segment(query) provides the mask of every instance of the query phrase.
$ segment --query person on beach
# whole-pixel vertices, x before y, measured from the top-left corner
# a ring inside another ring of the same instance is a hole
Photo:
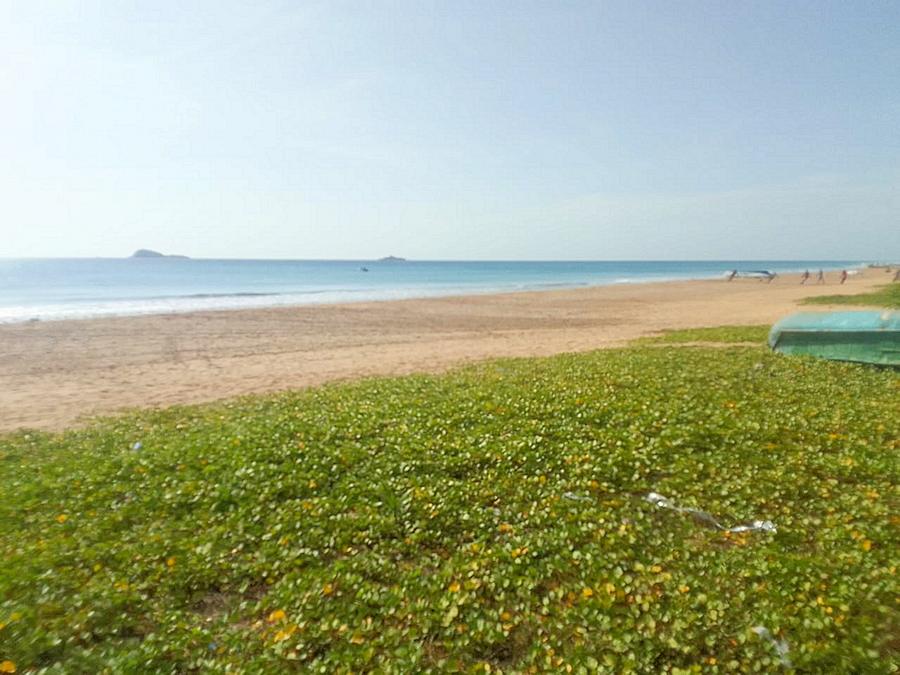
[[[809,270],[807,269],[803,274],[801,277],[801,285],[804,285],[808,280],[810,276]]]
[[[737,271],[736,269],[731,271],[727,279],[728,281],[732,281],[737,275]]]
[[[820,269],[817,274],[817,284],[825,284],[824,273],[822,269]]]
[[[848,273],[846,269],[845,269],[841,271],[840,284],[843,285],[847,279],[848,277]]]

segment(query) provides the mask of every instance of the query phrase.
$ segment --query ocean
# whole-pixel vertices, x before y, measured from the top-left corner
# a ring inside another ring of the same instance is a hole
[[[770,270],[779,273],[860,267],[859,261],[579,261],[575,262],[407,261],[228,260],[161,258],[130,258],[126,259],[0,259],[0,323],[87,318],[105,316],[151,314],[383,300],[531,290],[683,279],[720,278],[729,271]]]

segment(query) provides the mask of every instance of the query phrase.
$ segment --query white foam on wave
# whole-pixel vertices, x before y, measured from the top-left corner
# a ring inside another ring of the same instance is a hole
[[[504,286],[487,288],[479,287],[445,286],[428,288],[419,287],[384,289],[326,290],[319,289],[301,293],[263,294],[204,295],[128,300],[121,300],[0,307],[0,324],[21,323],[36,321],[78,320],[107,317],[176,314],[197,312],[254,309],[363,302],[402,300],[421,298],[509,292],[518,289]]]

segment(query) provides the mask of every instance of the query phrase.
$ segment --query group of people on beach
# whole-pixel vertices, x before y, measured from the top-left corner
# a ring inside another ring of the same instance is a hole
[[[747,273],[742,272],[740,276],[752,276],[770,282],[776,278],[777,274],[766,270]],[[826,284],[824,270],[820,268],[816,275],[816,284]],[[846,269],[841,269],[839,282],[842,286],[847,280],[850,274]],[[811,276],[810,272],[807,268],[801,276],[800,284],[804,285],[810,280]],[[738,270],[734,269],[728,275],[726,280],[731,281],[739,275]],[[900,268],[898,268],[895,273],[892,280],[894,282],[900,281]],[[886,271],[891,272],[891,268],[889,266]]]
[[[825,279],[823,270],[820,268],[816,276],[816,284],[825,284]],[[810,278],[810,273],[807,268],[801,277],[801,285],[804,285]],[[846,281],[848,277],[848,273],[846,269],[842,269],[840,277],[840,284],[843,285]]]

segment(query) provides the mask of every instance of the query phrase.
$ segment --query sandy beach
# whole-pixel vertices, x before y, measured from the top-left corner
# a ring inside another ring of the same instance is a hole
[[[368,376],[440,371],[463,363],[503,356],[539,356],[609,347],[666,329],[707,326],[769,323],[797,309],[799,299],[813,295],[858,293],[890,280],[879,270],[871,270],[841,286],[836,284],[799,286],[798,277],[782,277],[770,284],[754,280],[673,282],[607,286],[581,289],[350,304],[0,325],[0,431],[29,428],[56,430],[124,409],[204,402],[251,393],[270,392]]]

